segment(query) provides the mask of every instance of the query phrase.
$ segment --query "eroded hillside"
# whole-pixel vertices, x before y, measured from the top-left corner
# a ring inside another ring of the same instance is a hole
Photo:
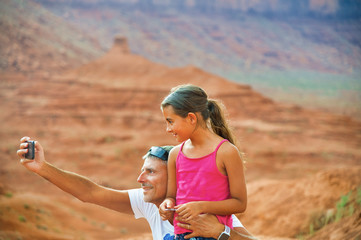
[[[301,235],[306,237],[315,212],[322,214],[333,208],[335,212],[338,199],[352,191],[360,191],[361,123],[350,118],[306,109],[297,106],[278,103],[256,92],[249,86],[237,84],[194,67],[172,68],[152,62],[127,50],[126,41],[120,41],[103,57],[62,74],[46,75],[40,74],[28,76],[14,73],[3,73],[1,77],[0,99],[2,103],[0,118],[3,126],[0,132],[1,139],[7,139],[0,143],[2,167],[0,177],[2,194],[0,208],[1,236],[13,238],[32,239],[98,239],[102,236],[108,239],[145,238],[149,231],[146,223],[135,221],[132,216],[127,216],[83,203],[65,194],[44,180],[28,172],[19,164],[15,154],[20,137],[27,134],[40,141],[45,148],[47,160],[59,167],[85,175],[99,183],[119,189],[138,187],[136,179],[143,161],[141,157],[151,145],[177,144],[165,131],[165,124],[158,105],[174,85],[191,83],[204,87],[212,98],[220,99],[226,105],[231,123],[239,140],[239,148],[247,154],[246,174],[249,196],[249,206],[247,212],[240,217],[247,228],[261,239],[294,238]],[[355,200],[351,216],[354,220],[342,218],[339,223],[339,240],[354,232],[354,221],[359,221],[360,207]],[[324,228],[319,233],[325,236],[335,228]]]

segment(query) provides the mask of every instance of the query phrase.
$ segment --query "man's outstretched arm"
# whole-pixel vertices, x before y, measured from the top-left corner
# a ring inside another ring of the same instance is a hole
[[[27,142],[31,140],[29,137],[23,137],[20,141],[20,148],[17,152],[17,155],[21,158],[20,162],[29,170],[44,178],[66,192],[72,195],[82,201],[99,205],[122,213],[133,214],[130,203],[128,191],[124,190],[125,191],[116,190],[104,187],[99,185],[87,178],[78,174],[60,169],[47,162],[44,156],[44,151],[40,143],[36,141],[35,144],[35,158],[32,160],[24,158],[24,154],[29,150],[26,149],[28,145]]]

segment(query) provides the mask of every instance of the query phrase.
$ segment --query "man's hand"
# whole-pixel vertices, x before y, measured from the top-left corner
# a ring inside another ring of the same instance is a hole
[[[193,231],[193,232],[185,236],[185,239],[189,239],[193,237],[202,237],[213,238],[217,239],[224,230],[225,226],[218,221],[217,217],[211,214],[201,214],[192,220],[185,223],[184,219],[177,217],[177,220],[184,223],[178,223],[178,226]],[[230,240],[257,240],[257,238],[251,235],[245,228],[241,227],[237,227],[231,230]]]
[[[27,154],[28,149],[26,149],[28,145],[27,141],[31,141],[31,137],[22,137],[20,141],[20,148],[17,152],[17,155],[21,158],[20,161],[25,167],[31,171],[35,172],[39,172],[45,161],[43,148],[42,147],[39,142],[35,141],[35,157],[33,160],[24,158],[26,152]]]
[[[188,235],[185,236],[185,239],[190,239],[190,238],[199,236],[217,239],[220,234],[221,233],[222,233],[224,229],[224,225],[220,223],[219,222],[216,216],[209,214],[202,214],[195,217],[191,220],[186,223],[178,223],[178,226],[187,229],[194,231]],[[184,218],[178,217],[177,220],[181,222],[185,222]]]

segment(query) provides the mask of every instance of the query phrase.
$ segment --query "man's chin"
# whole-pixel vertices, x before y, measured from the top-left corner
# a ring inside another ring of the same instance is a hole
[[[144,202],[151,203],[153,203],[153,199],[150,197],[148,197],[144,196]]]
[[[152,195],[147,191],[143,191],[143,196],[144,194],[143,198],[145,202],[151,202],[152,198]]]

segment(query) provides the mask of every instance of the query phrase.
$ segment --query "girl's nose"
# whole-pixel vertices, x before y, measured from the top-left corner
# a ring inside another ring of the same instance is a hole
[[[167,125],[166,130],[169,134],[172,130],[169,125]]]

